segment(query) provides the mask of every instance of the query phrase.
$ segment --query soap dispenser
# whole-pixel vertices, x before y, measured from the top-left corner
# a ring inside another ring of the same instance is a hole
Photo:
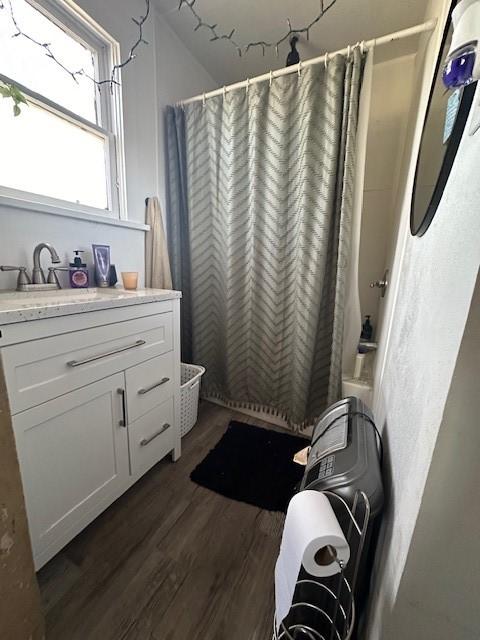
[[[87,264],[82,262],[82,259],[79,254],[83,253],[83,251],[78,250],[74,251],[75,256],[73,262],[70,263],[69,275],[70,283],[71,288],[88,288],[89,284],[89,274]]]
[[[365,321],[362,326],[361,339],[361,340],[366,341],[368,342],[372,340],[373,332],[373,327],[370,321],[371,316],[370,315],[366,315],[365,317]]]

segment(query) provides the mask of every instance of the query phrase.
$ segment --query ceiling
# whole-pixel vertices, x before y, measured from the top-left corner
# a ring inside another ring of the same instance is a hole
[[[298,49],[303,60],[356,43],[393,32],[419,23],[423,21],[428,0],[336,0],[335,4],[311,31],[309,41],[302,37]],[[293,27],[303,27],[318,15],[319,0],[196,0],[195,9],[207,23],[217,23],[219,33],[228,33],[235,27],[235,38],[242,46],[256,40],[276,41],[287,32],[287,17],[291,20]],[[210,42],[211,33],[205,29],[194,30],[196,21],[187,6],[178,11],[179,0],[155,0],[158,10],[188,48],[220,86],[260,74],[284,66],[289,47],[287,43],[282,44],[278,59],[273,48],[262,55],[261,49],[255,49],[240,57],[232,45],[225,41]],[[396,56],[412,52],[416,47],[416,39],[411,38],[400,43],[382,46],[381,57]]]

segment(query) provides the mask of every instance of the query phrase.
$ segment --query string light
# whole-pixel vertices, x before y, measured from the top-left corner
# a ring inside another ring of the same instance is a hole
[[[110,77],[106,79],[98,80],[89,75],[83,68],[75,71],[68,68],[55,54],[50,43],[40,41],[31,35],[22,30],[15,16],[11,0],[8,0],[9,10],[11,19],[16,31],[11,37],[22,37],[28,40],[42,49],[46,55],[73,79],[78,84],[78,77],[86,77],[94,83],[100,91],[103,85],[109,85],[112,92],[115,85],[119,87],[118,72],[135,59],[137,54],[136,51],[141,44],[147,45],[149,44],[143,35],[143,28],[148,19],[150,12],[150,0],[145,0],[146,7],[145,14],[137,18],[132,17],[132,21],[137,25],[139,31],[139,35],[137,39],[131,47],[126,58],[112,67]],[[0,10],[5,9],[4,1],[0,0]]]
[[[261,48],[263,56],[267,49],[274,48],[278,58],[280,45],[289,40],[292,35],[305,34],[308,41],[311,30],[332,7],[336,4],[337,0],[330,0],[330,2],[325,2],[325,0],[319,0],[319,12],[308,25],[298,28],[294,28],[289,17],[287,21],[288,30],[280,39],[275,42],[269,42],[262,40],[254,41],[242,46],[233,36],[236,30],[235,28],[228,33],[222,33],[218,31],[218,24],[212,24],[205,21],[197,10],[195,6],[197,0],[180,0],[178,8],[179,12],[183,7],[187,7],[196,20],[194,31],[205,29],[211,33],[210,42],[222,40],[228,41],[236,50],[240,57],[255,48]]]

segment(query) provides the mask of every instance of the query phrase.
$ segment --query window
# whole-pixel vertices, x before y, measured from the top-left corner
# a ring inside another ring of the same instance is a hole
[[[66,71],[48,57],[41,48],[24,37],[12,37],[16,32],[8,1],[0,12],[0,79],[15,84],[24,94],[28,101],[18,117],[14,117],[11,99],[0,99],[0,193],[18,199],[39,201],[44,204],[123,218],[125,209],[123,144],[120,89],[116,86],[104,85],[100,92],[92,80],[109,78],[112,66],[119,61],[119,45],[69,0],[10,0],[14,18],[22,32],[49,44],[57,59],[69,70],[84,69],[84,74],[73,79]]]

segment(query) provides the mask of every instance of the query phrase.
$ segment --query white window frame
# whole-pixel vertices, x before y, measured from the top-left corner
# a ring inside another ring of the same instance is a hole
[[[110,87],[107,83],[97,95],[98,125],[91,122],[49,99],[18,83],[15,79],[0,74],[0,79],[18,87],[29,101],[80,127],[105,139],[106,143],[107,208],[103,209],[10,188],[0,184],[0,204],[32,209],[43,212],[63,214],[75,217],[94,219],[101,216],[114,220],[127,221],[127,206],[123,122],[123,108],[121,87],[115,84]],[[113,38],[85,12],[71,0],[26,0],[34,7],[59,26],[73,38],[96,53],[96,74],[98,79],[106,79],[110,77],[113,66],[121,62],[119,43]],[[115,78],[121,83],[120,71]],[[38,55],[45,55],[39,50]]]

